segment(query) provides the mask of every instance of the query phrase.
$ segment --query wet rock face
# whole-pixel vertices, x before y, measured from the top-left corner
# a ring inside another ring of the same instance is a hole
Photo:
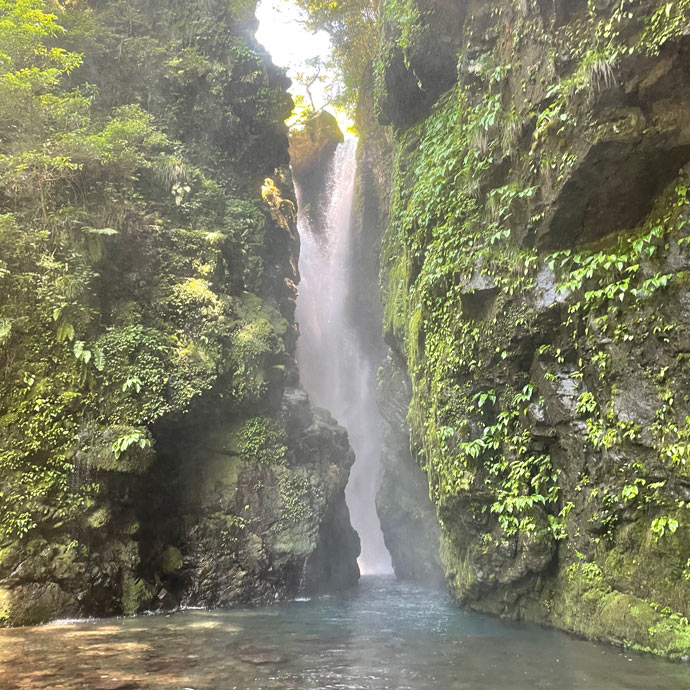
[[[188,498],[183,508],[185,564],[180,572],[178,595],[188,605],[225,606],[237,603],[265,602],[318,592],[340,590],[355,585],[359,576],[356,559],[359,554],[359,539],[351,527],[344,499],[344,490],[354,457],[345,432],[326,411],[312,407],[306,394],[300,389],[287,388],[283,397],[279,421],[286,433],[281,438],[281,458],[263,456],[259,466],[240,450],[242,433],[220,427],[212,450],[196,451],[193,475],[187,471],[181,486]]]
[[[384,419],[384,439],[382,455],[383,476],[376,503],[386,546],[390,553],[395,573],[398,578],[412,580],[431,586],[443,585],[444,577],[439,554],[440,531],[435,508],[429,498],[428,481],[416,458],[412,457],[409,445],[409,431],[406,418],[411,393],[409,380],[399,356],[390,351],[379,372],[379,408]]]
[[[334,116],[326,111],[320,111],[306,122],[302,129],[292,133],[290,139],[290,156],[291,166],[295,175],[307,184],[314,178],[318,176],[323,176],[327,167],[338,144],[344,142],[344,137]]]
[[[687,440],[689,432],[687,283],[690,156],[688,145],[688,37],[690,5],[640,0],[624,12],[612,2],[432,3],[384,3],[384,25],[374,88],[383,121],[394,124],[396,158],[388,229],[383,239],[381,268],[386,339],[404,360],[411,384],[411,402],[387,383],[389,400],[405,401],[394,417],[408,420],[411,446],[425,468],[440,527],[441,559],[450,590],[461,604],[504,616],[550,623],[589,637],[630,644],[662,654],[681,657],[690,650],[689,587]],[[442,95],[424,88],[415,60],[429,29],[443,22],[451,26],[453,52],[436,71],[447,91]],[[395,99],[411,99],[409,119],[393,117]],[[383,513],[405,500],[399,496],[382,502]],[[408,88],[394,94],[391,87],[407,79]]]
[[[439,96],[454,84],[457,77],[457,63],[455,56],[459,45],[458,41],[466,10],[467,3],[463,0],[457,3],[411,0],[407,9],[406,22],[400,22],[394,12],[383,12],[381,37],[378,59],[384,68],[379,71],[377,112],[380,124],[407,128],[423,117]]]
[[[622,59],[617,71],[602,79],[613,80],[598,96],[592,108],[596,123],[593,140],[579,142],[578,160],[560,184],[555,184],[545,201],[550,210],[546,215],[544,223],[537,231],[539,244],[546,248],[562,248],[598,240],[614,231],[637,226],[649,213],[655,200],[690,159],[690,101],[688,94],[690,67],[690,41],[684,39],[672,47],[665,47],[658,58]]]
[[[300,189],[309,190],[309,194],[303,196],[313,199],[327,199],[326,185],[328,181],[328,174],[337,146],[345,140],[334,115],[324,110],[315,115],[305,123],[302,129],[290,133],[290,146],[291,168],[296,182]],[[324,226],[325,220],[323,216],[324,210],[317,204],[308,204],[305,200],[299,199],[301,212],[315,230]]]
[[[397,577],[416,581],[433,587],[442,585],[444,580],[439,553],[440,532],[435,509],[429,498],[428,481],[417,459],[410,453],[409,432],[406,419],[411,393],[409,379],[400,354],[387,348],[381,337],[380,328],[382,306],[378,297],[378,281],[381,237],[389,220],[390,202],[390,173],[393,163],[393,144],[390,132],[378,123],[375,112],[373,90],[373,75],[367,74],[359,98],[356,120],[360,136],[358,149],[354,216],[357,259],[351,298],[366,350],[382,363],[377,374],[378,392],[377,403],[383,419],[382,472],[381,484],[376,499],[376,507],[385,541]]]

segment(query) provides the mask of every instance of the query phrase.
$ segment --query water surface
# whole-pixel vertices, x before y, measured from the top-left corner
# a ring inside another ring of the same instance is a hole
[[[0,631],[0,688],[119,690],[135,689],[252,690],[267,689],[314,690],[321,689],[356,690],[537,690],[682,690],[690,687],[690,666],[581,641],[561,633],[526,625],[513,625],[456,609],[446,596],[384,577],[363,578],[361,586],[348,594],[280,605],[265,609],[218,611],[189,611],[172,614],[65,624]]]

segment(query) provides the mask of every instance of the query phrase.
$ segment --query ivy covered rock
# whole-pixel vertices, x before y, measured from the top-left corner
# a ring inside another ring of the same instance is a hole
[[[380,43],[374,65],[373,91],[380,123],[393,124],[395,164],[389,218],[382,245],[381,270],[386,340],[408,369],[412,396],[407,415],[412,453],[426,474],[441,533],[440,554],[452,594],[464,606],[511,618],[548,623],[587,636],[677,657],[690,653],[690,496],[688,492],[689,384],[688,240],[690,161],[688,74],[690,6],[685,0],[604,2],[502,2],[389,0],[382,3]],[[380,508],[386,537],[413,558],[417,545],[404,546],[390,520],[391,487],[409,464],[405,451],[391,459],[389,451]],[[386,365],[380,374],[384,411],[399,399],[394,369]],[[378,154],[365,137],[368,159],[381,180],[389,166],[376,133]],[[431,35],[442,46],[432,54],[426,49]]]
[[[36,2],[6,4],[0,8],[3,54],[0,75],[0,389],[0,623],[34,623],[61,616],[128,613],[192,601],[199,604],[265,599],[296,593],[304,564],[328,541],[333,514],[350,526],[341,506],[351,455],[344,432],[303,400],[303,434],[312,441],[288,439],[281,421],[287,393],[299,386],[294,354],[297,332],[294,321],[299,243],[284,121],[292,107],[285,78],[253,39],[255,3],[199,2]],[[340,548],[341,587],[356,582],[356,536]],[[275,547],[277,523],[292,534]]]

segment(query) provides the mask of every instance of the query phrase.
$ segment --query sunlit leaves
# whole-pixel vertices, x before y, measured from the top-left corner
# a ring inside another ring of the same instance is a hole
[[[342,77],[341,92],[333,98],[338,104],[354,110],[365,67],[372,58],[376,42],[376,16],[378,3],[373,0],[297,0],[297,4],[307,12],[309,19],[309,27],[316,30],[326,30],[331,38],[335,63]]]
[[[151,447],[151,440],[146,430],[139,428],[132,428],[120,436],[113,442],[112,446],[116,459],[119,459],[121,455],[134,446],[142,450]]]

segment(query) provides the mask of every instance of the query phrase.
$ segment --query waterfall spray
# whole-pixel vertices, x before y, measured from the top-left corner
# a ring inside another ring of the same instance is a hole
[[[298,220],[301,242],[300,271],[301,275],[300,294],[297,305],[297,318],[301,332],[297,353],[302,382],[315,403],[328,409],[347,430],[356,456],[346,493],[352,524],[359,534],[362,548],[359,564],[363,574],[392,572],[390,557],[385,546],[375,506],[380,471],[381,419],[376,403],[376,374],[378,363],[365,350],[357,333],[357,316],[350,304],[354,267],[352,210],[356,163],[355,159],[356,141],[348,141],[338,146],[321,199],[312,200],[320,205],[318,212],[307,214],[304,190],[297,189],[301,209]]]

